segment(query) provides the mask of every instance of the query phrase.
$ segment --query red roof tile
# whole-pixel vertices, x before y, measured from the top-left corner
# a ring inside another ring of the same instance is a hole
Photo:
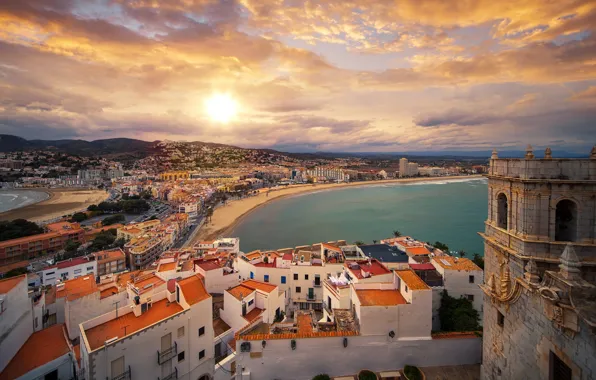
[[[427,263],[417,264],[411,263],[413,264],[409,264],[410,268],[414,270],[435,270],[435,268],[431,263]]]
[[[364,289],[362,290],[356,290],[356,293],[360,302],[362,306],[393,306],[407,303],[404,298],[398,290],[391,290],[369,289]]]
[[[253,309],[245,315],[243,316],[248,322],[252,322],[262,314],[263,310],[264,309],[256,308],[256,307]]]
[[[277,287],[278,286],[267,283],[254,280],[247,280],[242,283],[242,284],[247,287],[260,290],[267,293],[271,293],[273,291],[277,288]]]
[[[58,358],[68,353],[69,349],[63,328],[64,324],[57,324],[43,330],[33,333],[23,345],[9,363],[0,375],[0,380],[10,380],[18,378],[37,368]]]
[[[198,275],[194,275],[179,281],[178,283],[186,301],[189,305],[193,305],[201,301],[211,297],[209,293],[206,290],[202,280]]]
[[[26,274],[24,274],[19,276],[13,277],[6,279],[0,280],[0,294],[6,294],[22,281],[26,279]]]

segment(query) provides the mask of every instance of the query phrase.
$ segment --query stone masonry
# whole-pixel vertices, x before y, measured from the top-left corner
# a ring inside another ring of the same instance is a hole
[[[596,146],[588,159],[555,159],[547,147],[544,159],[536,159],[529,145],[524,159],[499,159],[495,150],[490,161],[488,216],[482,236],[485,243],[485,284],[481,286],[484,292],[484,316],[483,361],[481,375],[483,379],[507,379],[596,380]]]

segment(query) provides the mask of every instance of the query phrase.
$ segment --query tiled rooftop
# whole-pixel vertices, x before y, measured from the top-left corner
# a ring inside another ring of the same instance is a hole
[[[152,304],[151,308],[137,318],[133,312],[131,312],[84,331],[92,351],[104,345],[105,341],[116,337],[119,338],[132,334],[162,320],[170,317],[184,310],[177,302],[169,303],[166,298]]]
[[[273,291],[277,288],[277,287],[278,286],[267,283],[254,280],[247,280],[242,283],[242,284],[247,287],[260,290],[267,293],[271,293]]]
[[[443,256],[438,256],[434,257],[434,262],[443,268],[447,270],[453,270],[476,271],[481,271],[482,269],[476,265],[473,261],[467,258],[459,258],[451,256],[445,255]]]
[[[410,263],[409,265],[411,269],[416,270],[435,270],[435,268],[433,264],[429,263]]]
[[[217,259],[213,259],[211,260],[197,260],[195,261],[195,265],[200,267],[202,270],[207,271],[221,269],[223,263],[224,264],[226,263]]]
[[[252,288],[250,288],[241,284],[227,290],[226,291],[239,300],[241,300],[254,291],[256,291]]]
[[[80,298],[91,294],[98,291],[97,287],[93,273],[73,279],[63,282],[61,286],[56,286],[56,298],[61,298],[66,297],[69,301],[73,301]]]
[[[253,309],[245,315],[243,316],[249,323],[254,321],[254,320],[260,316],[263,311],[264,310],[256,307]]]
[[[165,283],[165,281],[161,279],[161,278],[154,274],[153,274],[141,277],[137,277],[138,281],[133,281],[133,285],[141,292],[145,289],[155,288]]]
[[[396,270],[395,272],[408,287],[412,290],[427,290],[431,288],[411,269],[405,269],[403,270]]]
[[[306,313],[298,313],[297,317],[297,321],[296,323],[299,334],[310,333],[314,332],[313,331],[312,322],[312,318],[310,314]]]
[[[43,330],[33,333],[15,355],[0,375],[0,380],[10,380],[18,378],[37,368],[58,358],[68,353],[69,349],[63,328],[64,324],[57,324]]]
[[[370,262],[366,261],[359,261],[356,263],[353,262],[344,264],[354,275],[356,278],[361,279],[365,278],[362,274],[362,270],[369,273],[372,276],[381,275],[391,273],[391,271],[378,261],[373,259]],[[355,268],[355,264],[357,264],[359,268]]]
[[[111,286],[111,287],[104,289],[100,291],[100,299],[103,299],[111,296],[115,294],[118,294],[119,291],[117,287],[115,286]]]
[[[213,320],[214,337],[216,337],[231,329],[231,327],[224,321],[220,318],[217,318]]]
[[[356,290],[356,293],[360,302],[362,306],[391,306],[403,304],[406,304],[407,302],[398,290],[362,289],[364,290]]]
[[[6,279],[0,280],[0,294],[6,294],[16,286],[22,281],[26,279],[26,274]]]
[[[258,251],[253,251],[245,255],[246,258],[250,261],[255,259],[261,257],[261,252],[257,250]]]
[[[412,255],[428,255],[431,253],[427,248],[423,246],[418,246],[420,247],[406,247],[406,252]]]
[[[176,270],[177,264],[176,262],[172,262],[168,263],[164,263],[159,265],[158,273],[159,272],[164,272],[169,271]]]
[[[58,269],[63,269],[83,264],[87,264],[91,261],[84,257],[77,257],[79,258],[75,258],[68,260],[62,261],[57,263],[55,266]]]
[[[121,248],[116,248],[114,249],[101,251],[93,253],[93,254],[96,258],[99,264],[100,263],[120,259],[124,259],[125,255]]]
[[[200,276],[194,275],[184,279],[177,282],[183,294],[186,301],[189,305],[193,305],[199,302],[211,297],[211,296],[207,291]]]

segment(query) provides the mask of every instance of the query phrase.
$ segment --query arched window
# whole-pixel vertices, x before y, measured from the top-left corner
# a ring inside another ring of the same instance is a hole
[[[497,198],[497,225],[499,228],[508,229],[508,201],[506,196],[504,193],[500,193]]]
[[[209,380],[212,378],[207,374],[202,375],[201,378],[200,376],[198,380]]]
[[[577,208],[576,203],[570,200],[562,200],[556,204],[555,231],[555,241],[576,241],[577,237]]]

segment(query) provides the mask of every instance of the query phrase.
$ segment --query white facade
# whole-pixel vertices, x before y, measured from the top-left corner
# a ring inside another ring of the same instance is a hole
[[[90,260],[86,258],[77,258],[66,261],[60,262],[53,266],[45,269],[39,272],[38,273],[44,286],[53,285],[60,281],[64,281],[88,275],[97,273],[97,261],[92,259]]]
[[[222,294],[226,290],[240,283],[239,275],[232,268],[226,267],[221,267],[210,269],[203,269],[200,265],[195,263],[195,272],[203,276],[207,290],[211,294]]]
[[[28,289],[26,275],[22,275],[18,279],[10,278],[2,281],[6,286],[8,281],[13,282],[18,282],[9,290],[4,293],[0,293],[0,309],[2,312],[0,315],[0,370],[1,373],[21,347],[27,340],[34,330],[32,314],[31,301],[28,296]]]

